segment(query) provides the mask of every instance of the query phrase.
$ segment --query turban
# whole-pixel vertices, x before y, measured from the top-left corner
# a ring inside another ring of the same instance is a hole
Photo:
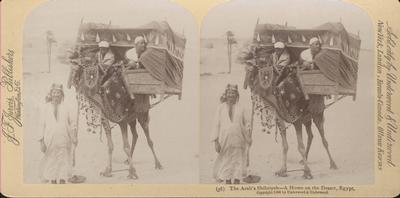
[[[134,44],[137,44],[138,42],[143,40],[144,41],[145,41],[143,37],[141,36],[137,36],[134,41]]]
[[[315,42],[319,42],[320,43],[319,39],[315,37],[314,37],[310,39],[309,44],[311,45]]]
[[[99,42],[98,46],[100,47],[107,48],[111,45],[106,41],[102,41],[100,42]]]
[[[274,44],[274,48],[279,48],[283,49],[285,46],[285,44],[281,42],[277,42]]]
[[[51,90],[59,90],[63,91],[63,86],[64,85],[60,84],[53,83],[51,87]]]

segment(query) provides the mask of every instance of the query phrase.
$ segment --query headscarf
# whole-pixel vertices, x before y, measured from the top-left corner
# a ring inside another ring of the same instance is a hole
[[[239,99],[239,96],[238,85],[234,84],[227,84],[227,85],[224,92],[220,98],[220,102],[223,103],[227,101],[227,94],[228,90],[232,90],[235,91],[236,95],[236,103]]]
[[[65,99],[64,98],[64,95],[63,86],[64,85],[60,84],[53,83],[46,97],[45,98],[46,103],[51,102],[52,98],[52,91],[56,90],[60,90],[61,92],[62,99],[61,100]]]

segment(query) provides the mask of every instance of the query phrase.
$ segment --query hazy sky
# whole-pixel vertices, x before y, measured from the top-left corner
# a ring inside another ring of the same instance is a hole
[[[341,20],[348,31],[354,33],[360,32],[360,36],[362,40],[362,47],[371,49],[373,45],[373,31],[371,22],[366,12],[351,4],[336,0],[233,0],[213,8],[204,19],[201,30],[203,38],[216,37],[223,37],[227,30],[232,30],[237,37],[248,38],[252,37],[257,18],[260,18],[260,23],[271,23],[282,24],[287,23],[298,28],[312,28],[326,22],[337,22]],[[71,40],[75,39],[81,18],[86,22],[100,22],[107,23],[111,20],[113,24],[128,27],[133,27],[141,25],[153,20],[166,20],[177,33],[193,34],[198,28],[193,16],[187,10],[168,0],[86,0],[52,0],[47,3],[42,4],[27,17],[24,34],[25,39],[44,37],[46,30],[52,30],[57,39],[66,39]]]
[[[362,42],[362,48],[373,49],[373,30],[372,22],[366,13],[355,5],[343,2],[339,0],[233,0],[227,3],[219,5],[210,11],[203,21],[201,32],[202,38],[223,37],[227,30],[232,30],[237,37],[248,38],[252,37],[257,18],[260,18],[260,23],[285,24],[286,21],[289,26],[294,26],[297,28],[311,28],[322,24],[326,22],[339,22],[340,20],[348,31],[355,34],[359,31]]]
[[[62,47],[63,42],[74,42],[77,38],[78,30],[82,17],[85,22],[109,23],[110,19],[113,25],[130,28],[141,26],[154,20],[158,21],[163,20],[167,21],[173,30],[179,33],[183,33],[187,41],[185,48],[185,60],[189,66],[197,64],[198,48],[198,43],[199,33],[196,21],[189,11],[178,5],[167,0],[52,0],[40,5],[27,16],[24,28],[24,46],[32,46],[30,47],[24,47],[23,59],[24,63],[24,70],[30,70],[34,71],[39,70],[47,71],[47,60],[46,31],[51,30],[54,34],[58,44],[53,47],[53,52],[57,52],[57,47]],[[54,59],[58,55],[53,55]]]
[[[136,27],[154,20],[167,20],[173,30],[179,33],[185,32],[186,35],[192,31],[197,31],[194,18],[188,11],[177,5],[167,0],[104,0],[52,0],[41,5],[28,16],[25,25],[25,38],[42,37],[47,30],[52,30],[57,38],[66,39],[75,39],[77,35],[78,27],[83,16],[85,22],[96,22],[107,23],[111,20],[112,24],[124,27]]]

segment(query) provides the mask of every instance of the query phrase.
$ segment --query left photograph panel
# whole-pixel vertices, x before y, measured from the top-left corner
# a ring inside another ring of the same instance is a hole
[[[165,0],[138,1],[134,0],[122,0],[112,1],[100,0],[78,1],[54,0],[42,4],[33,10],[26,18],[23,34],[23,82],[24,138],[23,175],[25,183],[57,184],[74,183],[175,183],[185,184],[198,183],[198,126],[199,106],[198,100],[199,74],[198,69],[199,51],[198,30],[193,16],[181,7]]]

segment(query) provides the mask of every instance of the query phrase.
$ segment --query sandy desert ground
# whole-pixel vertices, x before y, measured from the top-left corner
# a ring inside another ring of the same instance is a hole
[[[198,122],[196,109],[193,104],[198,100],[193,98],[194,94],[186,94],[192,85],[184,84],[182,100],[178,100],[177,96],[170,97],[150,110],[150,134],[154,143],[156,152],[164,168],[163,170],[155,170],[154,161],[142,129],[137,125],[139,137],[134,154],[134,165],[139,176],[139,180],[130,180],[125,177],[129,174],[126,170],[114,172],[111,178],[100,177],[99,173],[105,169],[107,158],[107,142],[104,134],[101,143],[99,133],[94,134],[86,130],[84,117],[80,115],[79,142],[76,152],[76,161],[75,174],[83,175],[87,177],[86,183],[198,183],[198,130],[195,129]],[[52,82],[57,82],[65,85],[69,70],[69,64],[63,64],[56,58],[61,50],[54,49],[55,53],[52,60],[52,72],[47,74],[47,64],[46,49],[39,41],[33,44],[32,48],[26,47],[24,53],[24,77],[23,81],[24,113],[24,183],[40,183],[38,176],[39,163],[43,155],[40,151],[38,140],[39,134],[39,129],[37,125],[38,113],[44,102],[44,98]],[[114,142],[113,169],[118,170],[128,169],[123,163],[126,157],[122,147],[122,139],[118,125],[112,129],[112,137]],[[75,93],[74,89],[66,90],[65,104],[74,102]],[[194,58],[188,54],[187,58]],[[185,71],[184,75],[190,74]]]
[[[253,143],[250,153],[250,173],[261,176],[260,183],[273,184],[283,183],[288,184],[369,184],[373,182],[374,174],[373,148],[374,144],[373,134],[374,120],[373,56],[373,52],[368,50],[362,50],[359,59],[358,86],[357,98],[354,102],[351,97],[347,97],[333,105],[325,111],[325,131],[331,153],[339,169],[335,170],[329,170],[329,160],[321,141],[318,131],[313,125],[314,140],[309,155],[309,163],[314,179],[310,180],[304,180],[301,172],[290,172],[288,177],[277,177],[273,174],[281,167],[281,141],[279,133],[276,143],[274,133],[269,134],[262,132],[258,117],[254,118]],[[213,145],[210,141],[210,130],[216,107],[219,102],[219,98],[224,88],[227,83],[237,83],[240,88],[240,103],[251,109],[251,103],[249,90],[243,90],[244,66],[233,60],[232,74],[227,74],[228,64],[226,41],[223,37],[215,39],[203,39],[201,47],[201,121],[200,126],[201,130],[200,141],[200,183],[216,183],[212,176],[212,168],[216,155]],[[300,155],[297,149],[297,143],[294,128],[292,125],[288,130],[289,151],[288,156],[288,170],[302,168],[299,163]],[[233,47],[233,57],[237,56],[243,46],[250,39],[239,39],[238,44]],[[303,139],[306,139],[305,129],[303,129]]]

